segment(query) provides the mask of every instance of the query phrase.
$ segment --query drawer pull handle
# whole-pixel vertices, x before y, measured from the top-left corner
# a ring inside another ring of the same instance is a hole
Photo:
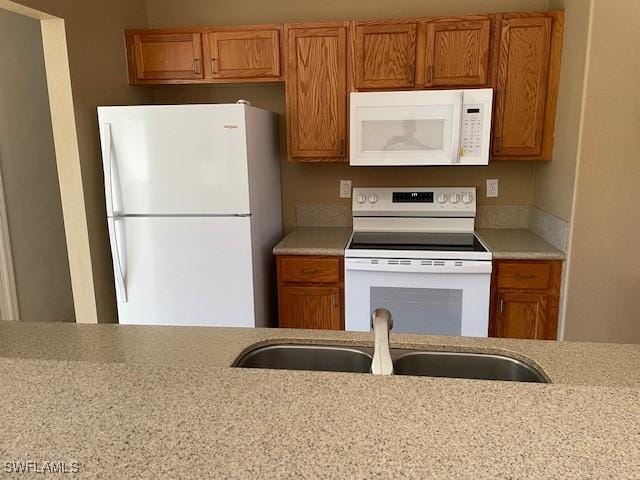
[[[301,271],[305,274],[316,274],[318,273],[318,269],[308,268],[306,268]]]
[[[516,275],[516,278],[522,280],[530,280],[534,278],[534,275],[530,274],[528,275]]]

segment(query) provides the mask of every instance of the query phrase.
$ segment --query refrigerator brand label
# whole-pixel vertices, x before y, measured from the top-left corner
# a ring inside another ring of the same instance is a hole
[[[224,128],[227,129],[237,129],[238,127],[238,125],[224,125]]]

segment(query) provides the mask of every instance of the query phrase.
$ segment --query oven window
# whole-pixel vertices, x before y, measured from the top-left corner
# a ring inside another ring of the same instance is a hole
[[[429,151],[433,150],[438,151],[444,150],[444,119],[425,119],[423,120],[362,120],[362,151]]]
[[[462,312],[463,290],[453,289],[411,288],[386,287],[371,287],[370,292],[371,313],[378,308],[385,308],[391,312],[393,319],[393,333],[413,333],[437,335],[461,335],[462,327]]]

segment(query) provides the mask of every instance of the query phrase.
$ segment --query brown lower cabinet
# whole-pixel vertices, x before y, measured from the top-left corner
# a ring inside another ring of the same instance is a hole
[[[490,337],[553,340],[557,339],[557,332],[562,261],[528,261],[496,260],[493,265],[490,312],[489,333]]]
[[[279,323],[280,328],[294,328],[340,330],[344,330],[344,288],[343,261],[342,257],[315,256],[277,256]]]

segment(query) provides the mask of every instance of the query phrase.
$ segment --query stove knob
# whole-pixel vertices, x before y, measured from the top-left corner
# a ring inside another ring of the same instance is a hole
[[[454,204],[457,204],[460,200],[460,195],[456,193],[450,196],[450,202]]]
[[[466,193],[462,196],[462,200],[465,204],[469,204],[473,201],[473,197],[472,194],[468,193]]]
[[[378,200],[378,196],[374,194],[371,194],[368,198],[369,202],[373,204],[375,204]]]
[[[365,195],[361,194],[358,194],[356,198],[356,200],[359,204],[363,204],[366,200],[366,199]]]
[[[442,193],[438,195],[437,199],[438,203],[442,204],[447,202],[448,198],[449,197],[445,194]]]

